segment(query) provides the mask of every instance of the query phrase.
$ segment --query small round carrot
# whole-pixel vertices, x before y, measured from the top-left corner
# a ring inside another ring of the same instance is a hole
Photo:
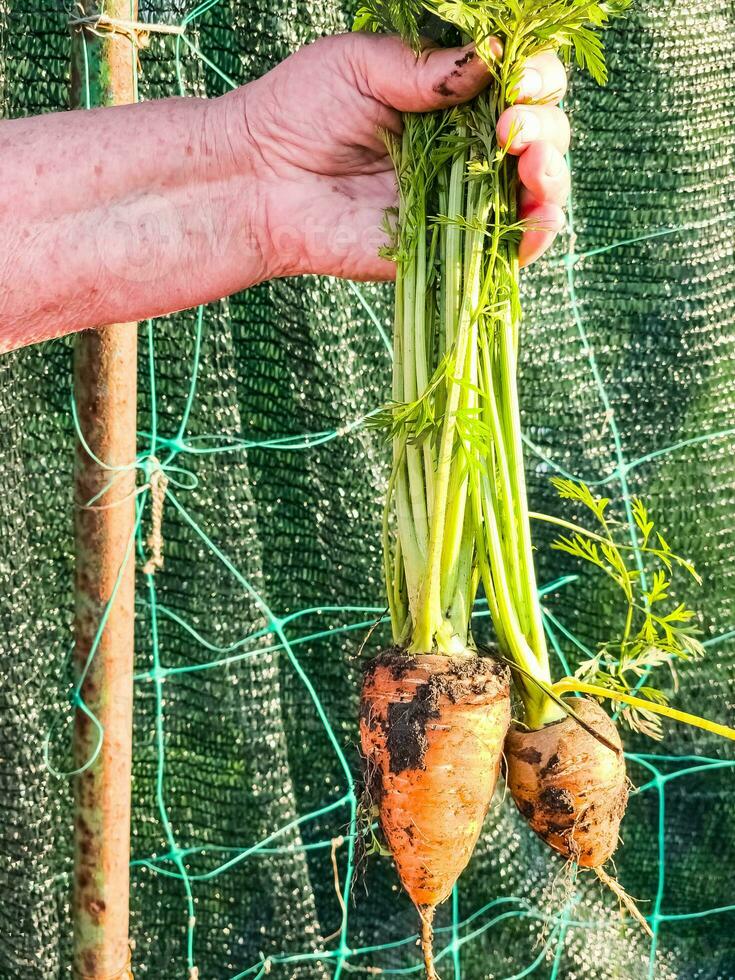
[[[607,862],[617,847],[620,824],[626,809],[628,796],[625,762],[620,737],[614,724],[600,705],[590,699],[576,699],[573,703],[575,712],[590,729],[598,734],[598,739],[570,716],[536,730],[526,729],[516,724],[511,726],[506,742],[507,784],[518,809],[534,831],[555,850],[584,867],[599,868]]]
[[[391,850],[402,884],[419,911],[423,925],[423,946],[429,978],[435,975],[431,950],[431,924],[436,906],[447,899],[474,850],[497,780],[503,744],[510,720],[509,675],[506,667],[493,659],[473,656],[412,655],[392,650],[371,662],[366,670],[362,691],[360,730],[365,763],[367,792],[378,809],[381,828]]]

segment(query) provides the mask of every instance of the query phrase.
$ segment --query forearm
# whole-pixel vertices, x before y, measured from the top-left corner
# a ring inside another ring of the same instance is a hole
[[[262,214],[258,183],[258,155],[247,136],[244,103],[247,94],[242,90],[217,100],[175,99],[110,109],[64,113],[0,123],[0,352],[88,327],[155,316],[216,299],[276,274],[262,241],[268,224]]]

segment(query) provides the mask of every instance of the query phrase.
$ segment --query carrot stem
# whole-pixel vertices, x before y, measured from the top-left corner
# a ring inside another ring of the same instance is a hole
[[[441,604],[442,552],[446,528],[446,519],[453,465],[457,465],[456,441],[458,413],[463,385],[468,349],[478,296],[478,283],[483,253],[484,235],[480,230],[471,234],[467,277],[472,289],[465,284],[453,357],[451,361],[447,395],[439,446],[434,491],[434,506],[431,520],[427,568],[420,597],[418,615],[411,649],[415,652],[430,652],[433,648],[433,640],[442,617]],[[477,208],[477,218],[481,228],[486,223],[490,204],[486,190],[481,190],[482,196]]]
[[[722,737],[735,741],[735,729],[716,723],[695,715],[661,704],[653,702],[624,693],[611,690],[581,681],[573,677],[567,677],[553,684],[552,689],[555,694],[559,695],[572,692],[586,694],[616,702],[620,702],[661,715],[677,722],[702,729]]]
[[[541,685],[520,681],[527,722],[539,726],[561,717],[559,705],[548,694],[551,672],[537,585],[528,506],[517,379],[520,325],[518,238],[525,228],[517,213],[518,179],[514,158],[497,144],[498,119],[514,101],[521,68],[528,58],[555,45],[575,52],[576,59],[601,83],[606,76],[598,42],[589,33],[621,13],[630,0],[614,0],[588,9],[541,0],[502,8],[482,3],[469,19],[452,4],[372,4],[362,8],[356,22],[358,28],[400,33],[418,49],[426,11],[432,12],[472,40],[495,82],[467,105],[440,112],[404,115],[403,134],[388,144],[398,175],[399,207],[394,253],[397,266],[393,410],[384,413],[394,441],[393,508],[384,520],[384,559],[394,636],[407,636],[410,652],[456,654],[474,646],[470,633],[471,608],[479,582],[483,582],[500,647]],[[488,38],[500,36],[504,51],[498,60]],[[406,609],[401,601],[405,581]]]

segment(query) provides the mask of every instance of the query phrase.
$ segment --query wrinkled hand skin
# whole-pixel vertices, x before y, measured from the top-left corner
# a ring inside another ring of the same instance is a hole
[[[383,139],[385,129],[399,135],[403,111],[421,112],[454,105],[477,95],[490,81],[490,74],[472,48],[426,49],[418,58],[396,38],[354,34],[325,39],[304,48],[263,77],[217,99],[176,98],[82,112],[64,112],[0,121],[0,280],[0,352],[86,328],[155,317],[219,299],[275,276],[318,273],[365,280],[394,278],[395,265],[379,257],[385,209],[397,204],[395,178]],[[563,95],[566,81],[561,63],[550,52],[528,60],[518,100],[498,121],[498,137],[518,158],[521,215],[531,220],[520,246],[520,261],[525,265],[546,249],[561,226],[569,179],[564,157],[570,134],[565,116],[552,100]],[[74,257],[74,276],[69,276],[69,255]]]
[[[388,280],[395,277],[395,265],[377,255],[386,238],[382,226],[384,211],[397,204],[396,182],[380,130],[401,134],[401,113],[427,111],[452,106],[471,99],[490,83],[490,74],[471,46],[447,50],[428,46],[418,57],[397,38],[356,34],[325,38],[300,50],[265,76],[233,94],[244,137],[254,149],[253,166],[258,179],[261,247],[270,276],[318,273],[364,280]],[[519,157],[520,214],[533,222],[520,244],[520,264],[526,265],[545,251],[564,224],[563,206],[569,191],[569,174],[564,155],[569,145],[569,124],[557,104],[566,91],[566,75],[560,60],[549,51],[528,60],[515,105],[504,113],[498,124],[498,139],[503,146],[512,130],[516,133],[510,151]]]

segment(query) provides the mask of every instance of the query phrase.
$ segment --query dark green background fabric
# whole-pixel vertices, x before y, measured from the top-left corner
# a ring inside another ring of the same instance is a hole
[[[668,233],[584,258],[572,270],[576,315],[564,260],[570,237],[524,279],[526,313],[522,395],[528,439],[556,464],[591,481],[607,478],[617,465],[688,440],[729,429],[735,420],[735,71],[735,11],[730,0],[643,2],[609,37],[611,80],[606,90],[575,78],[569,100],[573,126],[573,224],[578,254],[669,228]],[[499,915],[499,920],[461,946],[463,980],[511,978],[728,980],[735,977],[735,758],[732,746],[701,733],[669,725],[663,746],[626,734],[629,752],[658,753],[661,774],[701,765],[682,756],[730,761],[730,765],[691,772],[633,795],[616,861],[621,883],[651,911],[685,918],[661,921],[653,967],[647,937],[618,917],[614,900],[588,875],[570,884],[560,862],[531,836],[500,789],[478,851],[459,888],[459,918],[501,900],[459,932],[464,938]],[[0,368],[0,980],[52,980],[69,975],[69,885],[72,817],[69,785],[50,776],[42,759],[43,738],[66,704],[71,623],[73,425],[69,408],[71,343],[62,341],[5,356]],[[188,510],[280,616],[311,606],[382,605],[378,530],[387,454],[374,433],[359,428],[315,448],[293,452],[258,449],[181,460],[198,476],[197,489],[178,494]],[[166,804],[179,846],[248,846],[348,789],[312,703],[282,651],[224,668],[179,676],[165,684]],[[347,284],[325,280],[273,282],[205,309],[202,373],[188,433],[259,439],[340,428],[381,404],[389,388],[389,358],[376,330]],[[709,659],[681,668],[677,705],[733,722],[733,643],[719,639],[735,626],[735,464],[731,434],[692,443],[636,466],[627,474],[631,492],[643,494],[673,543],[693,559],[706,580],[701,592],[685,594],[702,612]],[[227,980],[265,956],[313,951],[340,926],[329,848],[252,857],[209,882],[196,882],[195,958],[203,980]],[[258,76],[304,41],[345,28],[351,14],[335,0],[222,0],[190,29],[208,58],[239,83]],[[0,0],[0,97],[5,118],[60,109],[66,105],[69,44],[64,7],[46,0]],[[157,579],[160,600],[215,644],[226,645],[264,625],[262,613],[170,507],[165,516],[166,569]],[[186,977],[186,909],[181,882],[135,867],[132,897],[136,976],[170,980]],[[356,720],[363,630],[295,648],[357,773]],[[349,946],[375,946],[412,935],[417,921],[388,860],[372,857],[354,889]],[[133,856],[137,860],[167,849],[155,803],[156,752],[152,685],[141,680],[136,691]],[[161,432],[175,433],[191,372],[195,315],[189,311],[154,324]],[[545,600],[555,617],[590,646],[616,626],[618,612],[596,578],[583,578]],[[141,97],[177,94],[172,41],[155,38],[142,56]],[[212,659],[175,621],[160,619],[162,662],[176,667]],[[344,807],[279,839],[280,845],[317,843],[348,832]],[[549,485],[552,468],[529,451],[529,484],[535,510],[560,511]],[[227,85],[189,51],[182,61],[188,94],[216,95]],[[535,528],[541,584],[580,569],[548,547],[551,534]],[[352,959],[353,968],[406,969],[418,961],[410,944]],[[143,0],[141,17],[174,23],[193,7],[180,0]],[[314,615],[297,622],[292,637],[357,620],[355,614]],[[329,977],[335,968],[315,963],[272,967],[271,978]],[[138,669],[150,666],[150,626],[141,604]],[[141,344],[141,429],[151,414],[145,345]],[[388,326],[389,291],[366,286],[364,294]],[[69,730],[62,726],[51,744],[54,761],[65,762]],[[631,759],[630,779],[644,787],[652,772]],[[561,933],[543,919],[566,911],[571,922]],[[195,874],[215,867],[212,855],[188,861]]]

